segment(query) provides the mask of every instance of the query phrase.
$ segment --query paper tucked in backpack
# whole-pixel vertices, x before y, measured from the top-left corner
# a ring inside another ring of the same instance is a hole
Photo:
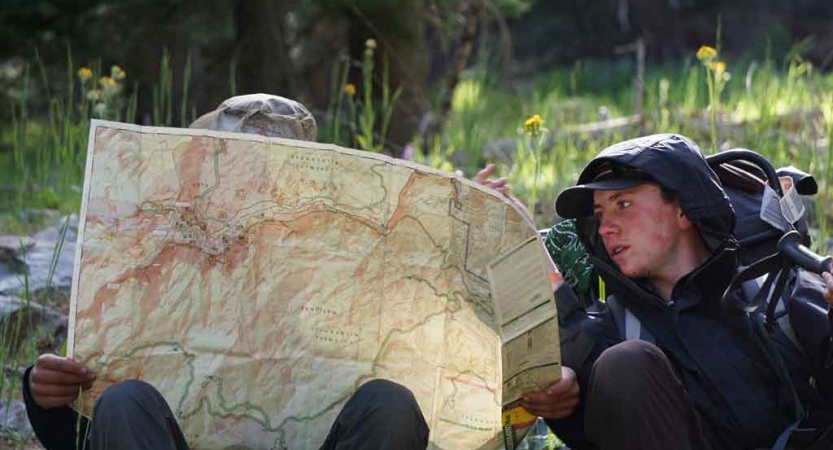
[[[778,177],[784,194],[780,201],[781,209],[785,219],[790,223],[794,224],[799,221],[806,211],[802,200],[796,189],[791,177],[788,176]]]

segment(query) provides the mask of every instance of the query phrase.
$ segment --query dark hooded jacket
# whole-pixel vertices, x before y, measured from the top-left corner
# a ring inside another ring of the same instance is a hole
[[[665,134],[626,141],[603,150],[582,172],[577,184],[589,183],[598,167],[611,163],[629,166],[647,173],[675,198],[686,215],[699,229],[711,253],[706,262],[677,282],[669,302],[658,295],[646,280],[626,278],[610,259],[598,234],[598,223],[592,215],[576,219],[579,233],[595,267],[606,283],[607,291],[636,316],[652,337],[654,342],[668,357],[702,419],[705,434],[713,449],[747,449],[771,447],[781,432],[795,421],[806,405],[818,410],[830,410],[830,385],[833,380],[833,372],[824,369],[822,361],[812,361],[793,347],[782,333],[764,337],[755,314],[729,312],[722,307],[720,299],[736,270],[739,247],[733,235],[735,219],[731,203],[720,182],[694,143],[682,136]],[[578,307],[568,287],[562,287],[556,294],[558,300],[563,364],[576,370],[581,388],[586,388],[593,363],[603,350],[624,340],[625,331],[618,327],[609,307],[601,303],[593,306],[595,314]],[[823,328],[813,353],[814,357],[828,353],[830,340],[824,315],[823,284],[820,277],[803,272],[792,280],[789,290],[792,297],[801,296],[818,305],[821,313],[817,326]],[[568,419],[580,426],[584,394],[576,416]],[[823,381],[816,390],[810,386],[810,377]],[[554,429],[563,428],[554,420]]]

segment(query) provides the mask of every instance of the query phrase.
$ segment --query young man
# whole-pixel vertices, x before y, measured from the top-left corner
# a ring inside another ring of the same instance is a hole
[[[97,376],[88,368],[67,358],[46,354],[24,373],[23,392],[29,418],[37,437],[47,450],[117,449],[121,450],[158,449],[183,450],[189,448],[174,415],[162,396],[153,386],[138,380],[128,380],[107,388],[96,403],[92,421],[79,417],[69,405],[77,398],[80,389],[89,389]],[[404,386],[385,380],[373,380],[360,387],[346,403],[329,432],[322,449],[375,449],[396,448],[418,450],[427,447],[429,430],[413,394]],[[304,140],[315,140],[316,125],[312,114],[300,103],[273,95],[253,94],[230,98],[222,103],[216,110],[197,119],[190,127]]]
[[[748,449],[771,448],[784,430],[801,418],[803,429],[793,433],[789,448],[831,448],[833,437],[833,357],[828,318],[833,299],[833,278],[828,272],[821,277],[798,269],[787,291],[792,302],[810,303],[818,313],[803,326],[814,331],[798,351],[778,328],[770,335],[756,320],[756,315],[727,311],[721,305],[721,296],[735,273],[738,248],[732,233],[735,221],[732,206],[719,181],[693,142],[681,136],[664,134],[628,140],[603,150],[582,172],[578,185],[561,193],[555,203],[559,216],[576,219],[581,239],[614,298],[587,311],[577,307],[568,284],[557,289],[565,378],[547,390],[525,394],[524,405],[529,412],[546,418],[550,427],[574,449]],[[618,317],[612,306],[617,302],[631,317]],[[627,340],[632,323],[638,324],[638,339]],[[492,181],[485,184],[498,188],[502,183]]]

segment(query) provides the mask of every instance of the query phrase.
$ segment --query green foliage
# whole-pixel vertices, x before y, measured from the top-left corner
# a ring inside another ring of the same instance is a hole
[[[829,93],[833,84],[833,75],[818,72],[796,52],[787,62],[738,60],[727,62],[718,81],[716,68],[705,68],[693,55],[686,61],[647,67],[645,82],[644,124],[627,127],[615,127],[600,131],[581,131],[578,125],[625,117],[632,109],[634,66],[626,61],[607,63],[587,62],[559,69],[538,77],[525,87],[509,90],[481,81],[483,76],[474,72],[460,82],[446,133],[442,136],[444,148],[455,148],[454,165],[470,175],[487,162],[496,162],[520,199],[529,200],[533,193],[542,200],[542,209],[536,218],[540,227],[555,220],[552,202],[560,190],[574,183],[578,173],[590,158],[607,145],[642,134],[665,132],[681,133],[691,137],[708,151],[713,141],[717,150],[735,147],[749,148],[762,153],[777,167],[791,164],[814,174],[820,186],[819,194],[814,197],[814,214],[810,215],[811,227],[820,231],[815,240],[817,251],[830,236],[831,213],[825,207],[833,198],[832,174],[833,151],[828,144],[833,128],[833,98]],[[540,159],[536,158],[522,137],[516,138],[515,154],[510,163],[496,154],[483,155],[483,148],[518,135],[523,118],[537,113],[542,116],[552,135],[542,142]],[[712,77],[719,99],[710,97],[707,77]],[[483,159],[473,168],[470,161]]]
[[[11,124],[0,127],[0,148],[9,148],[10,152],[0,152],[0,199],[0,232],[27,233],[31,225],[19,218],[26,209],[54,209],[63,214],[77,213],[80,207],[80,195],[82,191],[90,118],[132,122],[136,121],[138,84],[134,82],[131,94],[126,93],[127,73],[118,66],[113,66],[103,76],[100,61],[77,69],[70,52],[67,48],[66,76],[59,84],[64,86],[60,93],[52,89],[53,84],[35,50],[32,63],[25,65],[22,77],[20,94],[11,107]],[[185,126],[196,117],[196,111],[187,109],[192,57],[187,57],[182,80],[182,98],[176,118],[172,93],[173,70],[170,66],[171,55],[165,50],[160,61],[160,75],[158,84],[154,88],[153,125],[174,126],[177,122]],[[37,78],[30,72],[33,65],[38,71]],[[31,112],[31,104],[40,112],[34,116]]]
[[[367,39],[362,61],[357,63],[361,69],[361,100],[356,97],[357,89],[355,85],[347,82],[351,61],[347,60],[335,63],[331,72],[330,85],[330,97],[326,118],[321,135],[322,140],[374,152],[384,152],[385,142],[393,111],[402,91],[401,86],[391,92],[389,78],[389,64],[386,56],[382,58],[381,80],[377,80],[375,67],[376,61],[376,42],[372,39]],[[342,139],[341,131],[345,123],[350,131],[348,140]],[[342,121],[342,116],[345,103],[347,108],[347,119]],[[379,90],[382,98],[377,98]]]
[[[453,164],[450,162],[455,150],[453,146],[443,147],[438,137],[431,142],[429,149],[422,148],[423,140],[417,140],[413,145],[414,154],[413,159],[415,162],[447,172],[452,172],[455,170]]]
[[[485,65],[478,65],[461,79],[454,94],[451,113],[443,135],[429,143],[413,142],[414,160],[445,170],[459,170],[471,177],[488,162],[496,162],[521,200],[541,199],[538,223],[545,226],[553,220],[552,201],[558,191],[574,183],[578,171],[598,150],[618,140],[653,132],[679,132],[713,148],[744,147],[762,152],[777,166],[792,164],[815,173],[821,187],[810,225],[829,237],[830,214],[823,206],[831,203],[831,149],[825,142],[833,133],[832,76],[818,72],[802,57],[807,45],[795,46],[786,62],[739,60],[727,63],[716,80],[717,71],[691,57],[686,61],[649,67],[645,77],[644,122],[641,126],[621,127],[598,131],[584,131],[577,125],[626,117],[633,106],[633,64],[626,59],[613,62],[584,61],[540,75],[526,84],[507,89]],[[104,102],[102,117],[124,120],[136,120],[135,83],[132,96],[125,93],[124,73],[111,67],[108,76],[120,85],[105,101],[103,93],[89,95],[94,90],[102,91],[100,62],[92,64],[83,78],[68,51],[65,89],[49,90],[52,84],[36,54],[25,72],[10,124],[0,128],[0,145],[12,149],[0,155],[0,176],[9,182],[0,185],[0,226],[7,230],[25,230],[16,218],[25,208],[51,208],[66,213],[79,210],[89,118],[99,116],[96,106]],[[381,58],[381,70],[377,70],[375,48],[370,43],[362,61],[340,60],[333,65],[330,106],[322,124],[321,140],[372,151],[383,151],[388,126],[401,90],[389,87],[387,58]],[[161,126],[189,122],[187,105],[192,58],[187,58],[183,72],[183,102],[175,107],[172,93],[173,71],[167,50],[161,57],[159,80],[154,90],[153,123]],[[522,134],[523,118],[539,113],[551,133],[532,148]],[[485,149],[507,140],[511,160]],[[361,69],[361,89],[347,82],[350,66]],[[32,95],[47,106],[33,116],[30,107]]]

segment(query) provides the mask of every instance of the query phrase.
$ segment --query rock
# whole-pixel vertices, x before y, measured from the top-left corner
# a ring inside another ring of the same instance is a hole
[[[22,223],[35,224],[42,224],[55,223],[60,217],[60,212],[52,209],[45,209],[29,208],[22,211],[19,215],[19,219]]]
[[[0,404],[0,434],[15,440],[26,440],[31,439],[34,435],[32,427],[28,419],[25,405],[21,402],[16,400],[12,400],[6,404]]]
[[[26,253],[24,262],[28,273],[29,293],[43,291],[48,285],[51,289],[66,290],[70,288],[72,280],[78,219],[76,215],[63,217],[57,224],[47,228],[31,237],[32,244]],[[12,273],[8,268],[3,271],[3,265],[0,265],[0,295],[6,295],[25,296],[24,277],[17,273]],[[57,259],[57,263],[51,277],[51,283],[48,282],[54,254],[61,239],[61,230],[65,220],[70,220]]]
[[[33,302],[28,303],[18,298],[6,296],[0,296],[0,330],[6,330],[6,334],[0,336],[6,351],[16,351],[21,349],[26,341],[33,340],[38,351],[58,351],[66,338],[68,324],[68,320],[66,316],[52,309]]]
[[[34,242],[31,238],[20,236],[0,236],[0,264],[4,264],[10,272],[20,273],[25,266],[22,254],[27,252],[33,247]]]

